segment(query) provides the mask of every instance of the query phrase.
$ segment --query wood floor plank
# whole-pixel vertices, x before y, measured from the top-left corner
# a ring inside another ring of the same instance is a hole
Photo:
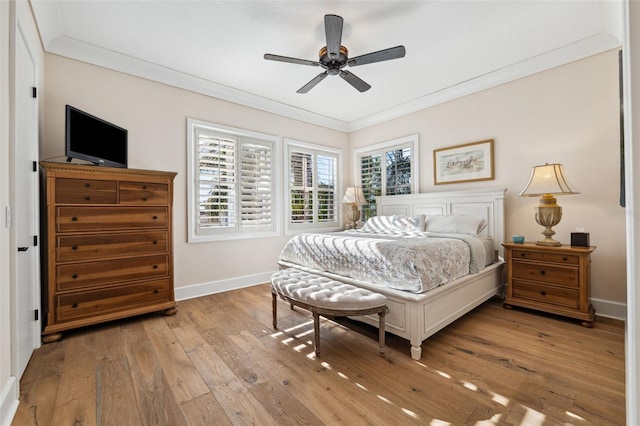
[[[159,317],[147,320],[144,324],[165,375],[178,404],[188,401],[209,392],[209,389],[204,381],[182,347],[178,343],[174,334],[173,330],[168,327],[163,318]]]
[[[40,347],[34,354],[21,383],[21,400],[14,426],[103,425],[114,422],[145,425],[280,424],[385,425],[389,424],[560,425],[625,425],[624,323],[598,318],[592,330],[580,326],[577,322],[519,309],[506,310],[499,299],[485,303],[424,342],[422,360],[410,359],[408,341],[387,333],[385,356],[378,356],[376,328],[350,319],[323,320],[320,326],[322,357],[316,358],[312,345],[313,326],[309,314],[279,301],[278,330],[272,328],[270,285],[266,284],[179,302],[177,315],[168,317],[152,314],[69,332],[61,341]]]
[[[55,407],[49,424],[58,425],[92,426],[97,424],[96,395],[96,356],[95,345],[96,331],[89,329],[85,329],[79,332],[70,334],[66,337],[67,341],[65,357],[59,386],[55,394],[49,396],[55,398]]]
[[[127,359],[129,363],[135,394],[143,424],[147,425],[168,426],[179,426],[188,424],[181,409],[176,401],[170,386],[167,381],[157,355],[152,344],[147,335],[142,322],[138,321],[121,328],[125,344]]]
[[[38,348],[38,354],[30,362],[21,379],[20,386],[20,403],[12,425],[36,426],[50,423],[55,406],[55,399],[49,395],[55,395],[59,386],[67,348],[67,340],[52,343]],[[29,389],[38,389],[38,392],[30,392]]]
[[[176,329],[176,335],[196,368],[233,423],[276,425],[277,423],[269,414],[262,405],[246,388],[241,381],[227,366],[224,362],[195,329],[186,327]]]
[[[139,411],[139,406],[135,398],[131,398],[135,393],[133,384],[129,373],[130,369],[127,359],[123,358],[111,360],[105,360],[99,363],[96,373],[97,379],[97,390],[96,399],[97,407],[98,425],[142,425],[143,423]]]

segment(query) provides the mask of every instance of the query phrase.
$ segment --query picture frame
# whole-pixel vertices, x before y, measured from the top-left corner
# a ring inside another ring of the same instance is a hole
[[[490,180],[494,180],[494,139],[486,140],[433,150],[434,172],[434,185]]]

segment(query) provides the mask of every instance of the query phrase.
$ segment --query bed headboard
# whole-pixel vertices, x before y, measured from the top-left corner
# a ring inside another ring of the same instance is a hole
[[[378,215],[392,215],[396,214],[409,215],[425,214],[430,215],[457,214],[467,214],[485,218],[489,224],[482,234],[493,237],[495,242],[495,248],[498,252],[500,257],[504,258],[504,254],[502,244],[505,240],[504,215],[504,200],[506,189],[497,190],[474,190],[427,193],[386,196],[376,197]]]

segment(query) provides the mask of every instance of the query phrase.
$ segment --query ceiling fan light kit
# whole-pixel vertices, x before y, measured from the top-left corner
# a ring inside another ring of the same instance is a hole
[[[343,70],[345,66],[351,67],[401,58],[406,54],[405,46],[398,46],[362,55],[352,58],[348,58],[348,49],[341,44],[343,25],[343,18],[337,15],[328,14],[324,16],[326,45],[319,50],[319,61],[313,61],[271,54],[265,54],[264,59],[301,65],[320,66],[325,70],[299,89],[296,93],[305,94],[329,75],[338,75],[360,92],[364,92],[370,89],[370,85],[349,71]]]

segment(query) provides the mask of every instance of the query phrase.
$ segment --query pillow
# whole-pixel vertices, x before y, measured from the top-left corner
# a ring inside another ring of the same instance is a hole
[[[390,216],[374,216],[368,219],[364,226],[362,227],[362,231],[369,232],[394,231],[424,231],[425,221],[426,217],[423,213],[415,216],[396,215]]]
[[[451,215],[439,215],[427,216],[425,229],[427,232],[444,233],[460,233],[478,235],[487,227],[488,223],[484,218],[469,215],[459,214],[453,214]]]

